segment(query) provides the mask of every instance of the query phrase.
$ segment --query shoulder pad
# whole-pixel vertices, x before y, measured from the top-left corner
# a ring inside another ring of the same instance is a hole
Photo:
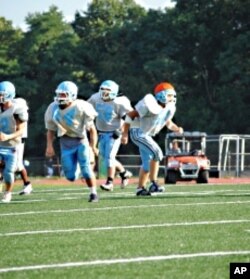
[[[155,115],[159,114],[162,109],[153,95],[149,93],[149,94],[146,95],[143,99],[144,102],[146,107],[148,108],[149,112]]]
[[[95,92],[97,93],[92,94],[87,101],[89,102],[90,100],[90,102],[93,101],[98,100],[96,99],[101,98],[101,97],[99,92]]]
[[[120,97],[116,97],[114,100],[115,103],[119,105],[123,105],[125,107],[131,107],[131,103],[129,99],[125,96],[118,96]]]
[[[98,115],[92,104],[86,101],[77,99],[76,102],[76,104],[79,110],[83,111],[85,115],[92,117],[96,117]]]
[[[14,110],[14,114],[18,116],[18,118],[22,121],[28,121],[28,108],[27,104],[25,100],[21,98],[18,98],[13,100]]]
[[[13,99],[13,102],[16,107],[23,107],[27,109],[28,109],[27,103],[25,99],[21,98],[17,98]]]

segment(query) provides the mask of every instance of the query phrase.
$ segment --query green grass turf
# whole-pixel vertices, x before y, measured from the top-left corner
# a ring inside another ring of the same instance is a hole
[[[99,190],[100,199],[99,203],[88,203],[88,189],[77,184],[73,186],[60,186],[34,185],[34,192],[28,196],[18,196],[20,188],[16,187],[11,204],[0,204],[0,278],[86,278],[90,279],[105,278],[164,278],[176,279],[185,278],[210,278],[217,279],[229,278],[229,262],[250,262],[250,184],[235,185],[207,185],[183,184],[166,187],[166,192],[157,196],[145,197],[135,197],[135,185],[131,185],[123,190],[116,186],[113,192],[103,192]],[[17,267],[24,268],[31,267],[31,270],[9,270]],[[222,256],[217,253],[229,253]],[[72,266],[62,266],[68,263]],[[121,262],[114,262],[120,258]],[[76,267],[71,265],[77,263]]]

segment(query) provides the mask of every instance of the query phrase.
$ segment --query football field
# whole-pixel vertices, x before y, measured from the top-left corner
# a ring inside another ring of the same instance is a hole
[[[166,191],[162,194],[146,197],[135,197],[135,185],[130,185],[123,189],[116,185],[113,192],[104,192],[99,190],[100,201],[96,203],[87,203],[89,191],[79,183],[61,185],[60,182],[42,184],[42,180],[34,183],[34,190],[32,194],[27,196],[18,196],[19,186],[15,187],[12,202],[8,204],[0,204],[0,278],[58,278],[119,279],[154,278],[169,279],[191,278],[228,279],[230,262],[250,262],[250,183],[238,184],[214,184],[200,185],[184,183],[166,186]]]

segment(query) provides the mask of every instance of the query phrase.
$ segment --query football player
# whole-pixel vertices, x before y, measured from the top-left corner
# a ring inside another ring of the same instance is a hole
[[[3,177],[5,188],[3,195],[2,202],[7,203],[11,202],[12,196],[12,192],[14,184],[14,174],[16,169],[17,159],[17,146],[21,144],[21,138],[24,132],[28,119],[28,108],[24,99],[20,98],[14,100],[16,92],[15,91],[15,87],[12,82],[6,81],[0,82],[0,150],[0,161],[4,162]]]
[[[24,132],[22,136],[21,143],[16,147],[17,157],[16,173],[20,174],[21,177],[23,181],[23,188],[20,192],[19,194],[22,195],[26,195],[31,194],[32,190],[33,190],[32,185],[29,179],[28,174],[28,173],[25,166],[24,165],[23,157],[24,155],[25,141],[27,137],[28,124],[25,122]],[[25,100],[21,98],[16,98],[12,101],[22,104],[23,104],[24,107],[27,107],[27,104]]]
[[[96,126],[98,131],[99,139],[99,149],[101,157],[104,159],[106,170],[107,168],[107,178],[106,182],[100,186],[102,190],[113,191],[113,181],[116,171],[118,171],[121,178],[121,187],[124,188],[128,184],[128,180],[132,175],[132,173],[125,169],[123,165],[116,158],[121,142],[121,135],[123,123],[124,122],[123,118],[125,117],[126,113],[133,110],[131,106],[130,102],[128,98],[124,96],[118,96],[119,88],[117,83],[111,80],[106,80],[100,84],[99,91],[91,96],[87,101],[92,104],[98,113],[96,120]]]
[[[97,202],[98,200],[96,185],[96,179],[90,164],[90,153],[89,148],[92,148],[94,154],[98,154],[98,149],[96,148],[97,140],[97,133],[94,124],[94,120],[97,115],[97,113],[91,104],[83,100],[77,99],[78,91],[76,84],[71,81],[63,81],[57,86],[55,100],[49,105],[45,113],[45,124],[47,131],[47,138],[46,157],[53,157],[55,153],[53,146],[53,142],[56,133],[60,140],[61,156],[61,162],[63,171],[66,177],[70,181],[74,181],[77,177],[77,167],[79,163],[82,176],[85,180],[90,190],[89,202]],[[89,132],[90,140],[87,137],[87,131]]]
[[[154,192],[163,192],[165,187],[160,187],[157,182],[160,161],[163,159],[163,154],[161,148],[152,137],[159,133],[164,126],[175,132],[183,133],[183,128],[176,125],[172,120],[176,110],[176,93],[173,86],[168,83],[164,82],[157,85],[154,90],[154,94],[148,94],[141,100],[137,103],[134,110],[128,113],[125,120],[124,129],[122,137],[122,143],[127,145],[128,139],[128,132],[130,128],[130,135],[131,139],[139,148],[142,164],[139,174],[139,183],[136,192],[136,196],[141,196],[150,195]],[[146,189],[146,185],[149,178],[150,178],[151,183],[148,190]]]

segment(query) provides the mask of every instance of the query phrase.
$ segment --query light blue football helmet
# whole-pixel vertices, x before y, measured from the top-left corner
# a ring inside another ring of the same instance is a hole
[[[99,91],[103,100],[106,101],[114,100],[117,96],[119,91],[119,85],[115,82],[111,80],[107,80],[103,82],[102,82],[100,86]]]
[[[158,84],[157,84],[154,89],[155,99],[156,97],[157,101],[161,103],[166,105],[169,101],[170,102],[176,103],[176,93],[174,88],[173,85],[167,82],[162,82]]]
[[[177,103],[176,102],[176,93],[174,89],[165,89],[167,90],[163,90],[159,92],[155,95],[155,98],[161,103],[166,104],[169,102],[169,98],[171,95],[171,102]]]
[[[74,82],[68,81],[62,81],[58,86],[55,91],[56,95],[55,100],[57,102],[61,105],[64,105],[70,103],[75,100],[77,99],[78,89],[78,88]]]
[[[0,103],[6,103],[6,102],[14,99],[16,94],[15,91],[15,87],[12,82],[6,81],[4,81],[0,83]]]

